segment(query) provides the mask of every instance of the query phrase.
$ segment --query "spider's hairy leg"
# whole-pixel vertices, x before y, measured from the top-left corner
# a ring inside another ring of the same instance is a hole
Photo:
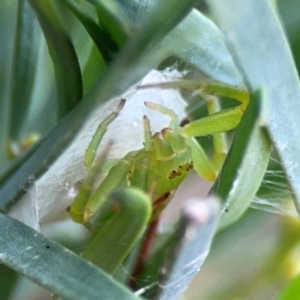
[[[246,88],[226,84],[222,82],[210,80],[209,81],[189,80],[179,80],[181,81],[176,81],[157,83],[143,85],[138,87],[138,89],[160,88],[163,89],[184,89],[196,94],[200,93],[204,93],[218,96],[231,98],[236,100],[242,104],[244,111],[247,106],[249,102],[250,97],[249,93]]]
[[[83,218],[83,211],[86,204],[93,190],[93,187],[94,183],[97,179],[99,174],[103,169],[104,164],[107,158],[107,156],[111,148],[112,144],[111,142],[106,145],[106,146],[97,161],[92,170],[90,170],[89,174],[85,181],[78,184],[80,184],[80,185],[77,196],[76,196],[72,205],[70,208],[70,214],[73,220],[77,222],[81,222]]]
[[[144,136],[144,146],[146,151],[151,151],[152,149],[152,135],[150,126],[150,122],[147,116],[144,116],[143,118]]]
[[[171,120],[169,127],[174,130],[175,129],[177,128],[178,124],[178,118],[174,111],[167,108],[163,106],[156,103],[150,102],[144,102],[145,106],[146,106],[151,109],[155,110],[169,117]]]
[[[218,132],[213,134],[212,133],[213,148],[214,150],[211,162],[216,170],[219,171],[221,168],[228,152],[228,147],[227,143],[226,134],[223,132]],[[202,95],[202,97],[206,102],[208,113],[210,115],[216,113],[221,110],[221,109],[218,97],[217,97],[213,95]]]
[[[96,152],[101,141],[106,131],[109,124],[117,117],[124,106],[126,101],[125,99],[121,99],[118,105],[114,111],[100,123],[86,151],[84,159],[85,166],[86,166],[88,170],[92,169],[95,158]]]
[[[215,150],[211,162],[208,158],[204,158],[206,154],[197,142],[193,138],[191,143],[191,147],[195,170],[204,178],[208,180],[215,180],[215,179],[223,164],[227,151],[227,146],[225,137],[223,132],[233,129],[238,125],[243,114],[242,105],[229,109],[216,112],[218,108],[216,104],[217,99],[210,96],[206,96],[208,99],[208,110],[210,114],[207,116],[198,120],[193,121],[186,125],[182,130],[187,136],[192,137],[212,135],[213,139],[214,149]],[[214,169],[215,175],[213,172]]]
[[[235,128],[239,123],[243,115],[244,111],[241,105],[236,107],[222,110],[218,112],[213,114],[191,122],[184,127],[187,135],[192,137],[201,136],[205,136],[215,134],[215,133],[228,131]]]
[[[202,148],[200,144],[193,138],[190,138],[188,142],[189,146],[191,150],[193,162],[193,167],[198,174],[203,178],[208,181],[214,181],[216,178],[218,174],[217,170],[214,167],[212,163],[205,152]]]
[[[143,85],[138,87],[139,89],[156,88],[168,89],[175,88],[185,89],[195,94],[198,94],[207,99],[212,99],[207,102],[208,106],[209,116],[192,122],[185,126],[186,134],[190,137],[211,135],[233,129],[238,125],[242,116],[248,105],[250,97],[248,91],[244,88],[230,85],[216,81],[183,80],[179,81],[167,82]],[[213,95],[231,98],[241,103],[238,106],[220,111],[216,103],[218,101],[212,96],[204,96],[207,95]],[[220,140],[221,144],[220,149],[224,147],[224,143]],[[216,165],[218,165],[218,159],[216,159]]]
[[[199,95],[207,101],[208,116],[192,122],[183,127],[182,132],[189,137],[212,135],[213,138],[214,152],[211,163],[200,145],[198,145],[194,139],[190,139],[190,145],[194,162],[194,167],[199,174],[206,179],[210,180],[214,180],[218,172],[221,168],[228,150],[225,136],[223,132],[233,129],[238,125],[246,109],[249,102],[249,92],[244,88],[234,86],[215,81],[183,80],[178,81],[149,84],[138,87],[139,89],[156,88],[168,89],[177,88],[188,90],[194,94]],[[233,98],[241,104],[239,106],[224,110],[220,110],[217,96]]]
[[[108,174],[103,181],[96,190],[92,192],[92,188],[88,177],[88,181],[90,190],[88,192],[81,189],[75,199],[70,209],[70,214],[72,218],[75,222],[83,223],[87,223],[100,209],[104,204],[110,193],[114,191],[118,187],[126,185],[126,177],[128,174],[134,157],[134,153],[130,152],[114,166],[111,169]],[[84,182],[83,187],[86,186]]]
[[[82,223],[86,223],[99,211],[110,195],[114,190],[123,186],[127,186],[126,179],[131,170],[136,152],[129,152],[125,157],[120,160],[116,165],[112,167],[108,174],[102,182],[98,187],[91,195],[83,209],[82,215],[83,219],[82,218]]]

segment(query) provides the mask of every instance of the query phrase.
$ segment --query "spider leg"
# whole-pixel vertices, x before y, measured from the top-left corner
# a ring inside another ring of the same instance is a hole
[[[100,123],[85,153],[84,162],[88,170],[92,169],[97,149],[106,131],[109,124],[117,117],[124,106],[125,104],[125,99],[121,99],[116,109],[106,118]]]

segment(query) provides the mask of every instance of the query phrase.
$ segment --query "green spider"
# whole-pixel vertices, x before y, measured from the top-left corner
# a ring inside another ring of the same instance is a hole
[[[114,120],[125,105],[125,99],[121,100],[114,112],[109,115],[99,126],[86,151],[84,162],[89,172],[87,179],[81,186],[75,199],[70,209],[70,214],[73,220],[86,225],[94,234],[89,244],[81,255],[111,274],[115,272],[140,237],[147,224],[149,224],[133,276],[135,277],[149,252],[149,240],[153,239],[153,235],[156,229],[158,217],[169,201],[178,187],[188,175],[189,171],[193,169],[203,178],[210,181],[215,180],[222,166],[227,150],[225,138],[223,132],[236,128],[249,102],[249,95],[247,90],[217,82],[181,81],[143,86],[138,88],[183,88],[200,94],[206,100],[209,116],[191,122],[181,128],[178,124],[177,115],[170,109],[151,102],[144,102],[147,107],[169,117],[170,121],[169,127],[152,134],[148,117],[143,116],[144,132],[144,147],[140,150],[129,152],[112,166],[103,181],[95,187],[96,178],[104,163],[104,158],[109,150],[104,151],[100,160],[95,161],[95,154],[108,126]],[[212,135],[215,152],[211,160],[207,156],[203,149],[194,137]],[[215,95],[230,97],[239,101],[240,105],[230,109],[219,111],[218,101]]]
[[[99,187],[92,191],[91,187],[84,190],[76,199],[70,210],[72,218],[77,222],[86,223],[99,212],[111,192],[122,186],[131,186],[136,187],[146,192],[152,200],[153,205],[152,220],[157,217],[177,188],[182,182],[192,168],[203,178],[210,181],[214,181],[222,165],[227,150],[224,139],[219,133],[233,129],[237,126],[249,102],[249,95],[246,89],[239,88],[218,82],[182,81],[178,82],[169,82],[143,86],[138,88],[183,88],[200,94],[206,100],[209,114],[208,116],[191,122],[183,127],[179,127],[177,116],[173,111],[162,106],[151,102],[144,102],[147,107],[160,113],[167,115],[170,119],[169,127],[159,132],[152,134],[147,116],[143,117],[144,131],[144,148],[128,153],[113,166]],[[88,170],[92,170],[96,151],[108,126],[118,115],[126,101],[122,99],[115,111],[106,118],[99,126],[86,152],[85,159],[85,164]],[[212,135],[214,143],[215,152],[211,162],[194,137]],[[226,110],[218,111],[217,100],[214,95],[223,96],[235,99],[242,104]]]

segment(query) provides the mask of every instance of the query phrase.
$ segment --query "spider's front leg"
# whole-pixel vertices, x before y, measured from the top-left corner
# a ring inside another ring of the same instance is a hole
[[[117,117],[125,102],[122,100],[117,107],[99,126],[90,144],[87,149],[85,157],[85,163],[89,172],[86,181],[82,183],[73,204],[70,209],[70,215],[75,222],[86,224],[87,227],[92,231],[93,237],[81,255],[88,260],[92,262],[111,274],[117,269],[134,245],[149,221],[152,209],[150,198],[140,189],[129,187],[127,185],[136,158],[137,152],[129,152],[125,157],[121,159],[110,169],[108,174],[98,187],[95,187],[95,182],[101,170],[109,148],[103,152],[100,160],[95,160],[95,154],[108,125]]]
[[[191,139],[192,156],[193,156],[195,170],[205,178],[212,181],[215,180],[218,174],[221,169],[228,151],[227,142],[225,132],[235,128],[239,123],[249,102],[249,95],[247,91],[243,89],[239,89],[227,85],[226,90],[222,84],[222,93],[219,93],[220,96],[233,97],[237,97],[234,99],[242,103],[235,107],[223,110],[220,109],[219,99],[214,95],[210,95],[201,93],[201,97],[206,101],[209,116],[191,122],[184,127],[184,132],[191,137],[195,137],[211,135],[213,140],[213,144],[214,152],[208,166],[207,161],[203,156],[203,152],[206,157],[206,155],[197,142],[193,139]],[[210,168],[210,165],[215,171],[215,175],[210,178],[203,176],[204,168]],[[209,90],[212,92],[215,90]],[[205,159],[205,165],[203,162]]]
[[[150,84],[138,87],[139,89],[154,88],[170,89],[171,88],[179,88],[187,90],[199,95],[206,101],[208,109],[208,116],[191,122],[182,128],[182,132],[190,138],[188,142],[192,152],[194,167],[197,172],[206,180],[213,181],[216,177],[223,164],[227,151],[227,145],[224,133],[236,127],[239,123],[249,102],[249,92],[244,88],[229,85],[215,81],[208,82],[192,80],[182,80],[184,81],[167,82],[155,84]],[[211,134],[213,138],[214,153],[211,161],[207,156],[202,147],[192,137],[206,136]],[[237,106],[229,109],[220,110],[218,98],[216,96],[232,98],[241,104]]]
[[[81,185],[72,205],[70,208],[70,214],[72,218],[75,222],[82,223],[88,222],[92,215],[96,213],[96,210],[92,209],[91,213],[86,209],[86,205],[88,204],[95,193],[94,188],[94,184],[98,177],[99,173],[103,167],[104,160],[106,159],[106,155],[108,150],[102,153],[102,158],[96,162],[95,157],[97,150],[106,131],[109,125],[119,114],[125,104],[125,99],[121,99],[115,110],[110,114],[100,123],[87,148],[84,159],[84,163],[88,171],[88,175],[86,180]],[[97,208],[103,204],[103,199],[101,203]],[[122,175],[118,177],[125,176],[125,175],[121,174]],[[117,184],[112,186],[117,186]],[[95,200],[91,201],[94,202]]]
[[[127,178],[131,172],[131,168],[134,163],[136,152],[130,152],[113,167],[99,186],[91,193],[89,198],[84,200],[84,208],[76,214],[76,222],[80,216],[79,221],[86,224],[88,228],[92,231],[93,237],[88,245],[81,255],[86,259],[97,265],[110,274],[114,273],[126,257],[139,238],[142,232],[148,223],[152,212],[152,205],[151,200],[147,194],[139,188],[131,187],[127,187]],[[75,201],[70,212],[74,214],[74,208],[77,206]]]
[[[114,121],[124,106],[126,101],[125,99],[121,99],[118,105],[114,111],[100,123],[85,153],[84,161],[85,165],[88,170],[91,170],[95,161],[95,158],[96,152],[107,129],[108,125]]]

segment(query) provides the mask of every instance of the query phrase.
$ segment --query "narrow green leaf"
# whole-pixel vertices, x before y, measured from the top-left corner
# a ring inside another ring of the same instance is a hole
[[[210,192],[217,195],[222,199],[224,204],[221,218],[219,226],[221,228],[228,226],[239,219],[249,206],[257,191],[261,183],[267,167],[271,148],[271,143],[259,125],[260,118],[259,118],[261,102],[268,100],[261,96],[261,92],[256,92],[251,98],[247,109],[239,125],[232,145],[230,151],[227,156],[220,175]]]
[[[75,300],[110,299],[125,299],[132,300],[139,299],[128,290],[119,284],[105,273],[91,264],[85,261],[72,252],[58,244],[46,238],[41,234],[20,222],[6,216],[0,214],[0,261],[4,264],[27,277],[36,283],[44,287],[53,293],[65,299]]]
[[[216,80],[229,84],[243,86],[242,79],[226,46],[223,32],[208,18],[194,8],[189,15],[175,28],[170,32],[159,46],[154,49],[155,55],[148,55],[145,60],[145,64],[152,59],[157,59],[157,64],[167,57],[174,56],[182,60],[192,67],[198,70],[202,73]],[[119,3],[134,25],[134,31],[140,31],[140,21],[147,17],[152,6],[159,1],[155,0],[140,1],[134,0],[119,1]]]
[[[43,31],[54,66],[57,91],[58,96],[57,99],[57,112],[58,118],[61,118],[71,111],[79,102],[82,97],[82,84],[80,66],[72,43],[69,37],[65,32],[55,12],[52,2],[48,0],[46,1],[30,0],[30,4],[34,10],[38,18],[41,27]]]
[[[164,39],[165,47],[161,47],[157,49],[158,55],[166,58],[170,56],[174,56],[179,58],[184,61],[189,65],[212,79],[229,84],[243,87],[244,83],[226,46],[222,32],[213,22],[198,11],[193,9],[191,13]]]
[[[101,54],[95,44],[91,44],[91,49],[89,53],[89,56],[83,68],[82,72],[84,95],[89,91],[92,89],[92,88],[97,82],[106,72],[108,67]]]
[[[88,0],[95,6],[98,15],[99,23],[110,36],[113,41],[119,46],[117,47],[122,47],[128,39],[128,37],[132,35],[132,31],[130,27],[134,27],[129,20],[126,15],[115,1],[95,0]]]
[[[265,119],[265,124],[281,159],[286,173],[297,198],[296,205],[299,212],[300,202],[300,153],[300,136],[299,132],[300,124],[299,114],[300,108],[300,90],[299,81],[291,53],[279,20],[271,1],[265,0],[258,1],[254,0],[244,0],[246,1],[232,0],[226,1],[226,5],[223,0],[210,0],[212,10],[218,22],[229,38],[228,40],[236,55],[236,59],[247,78],[252,89],[256,89],[263,86],[270,100]],[[234,6],[235,13],[231,13]],[[258,42],[253,46],[254,40]],[[257,164],[255,160],[251,164]]]
[[[17,20],[16,31],[14,46],[13,62],[11,76],[10,99],[9,124],[9,141],[8,149],[13,152],[11,143],[13,143],[17,146],[24,133],[22,129],[26,123],[27,114],[31,104],[31,97],[36,70],[36,66],[40,39],[41,37],[34,13],[26,0],[19,0]]]
[[[117,190],[112,193],[110,197],[111,199],[110,208],[112,215],[109,220],[101,227],[82,254],[83,257],[99,266],[109,274],[113,274],[126,257],[142,233],[150,218],[151,214],[151,202],[149,196],[140,190],[131,188],[121,190]]]
[[[68,0],[63,0],[62,3],[66,5],[74,14],[82,24],[85,28],[94,42],[105,61],[109,63],[116,53],[118,52],[119,48],[110,38],[110,36],[100,27],[98,25],[94,20],[82,12],[78,6],[72,1]]]

